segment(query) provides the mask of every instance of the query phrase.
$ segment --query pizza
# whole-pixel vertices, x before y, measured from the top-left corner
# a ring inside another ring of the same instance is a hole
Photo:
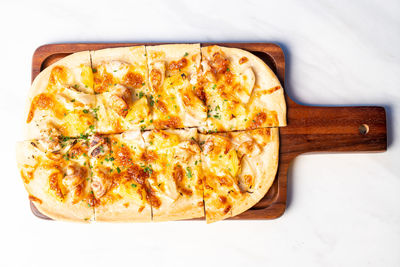
[[[204,199],[206,216],[207,222],[212,222],[237,215],[250,208],[260,200],[266,193],[272,184],[277,170],[278,162],[278,128],[263,128],[259,129],[238,132],[220,133],[214,133],[206,135],[200,135],[200,142],[202,150],[201,158],[204,181]]]
[[[206,123],[202,125],[201,129],[208,132],[253,129],[267,127],[286,126],[286,118],[285,113],[286,107],[283,94],[283,89],[278,79],[262,60],[249,52],[240,49],[215,46],[202,47],[202,53],[201,72],[198,76],[197,86],[203,91],[204,96],[207,107],[207,119]]]
[[[93,75],[91,67],[89,52],[81,52],[69,56],[62,59],[55,65],[50,66],[41,72],[34,81],[28,95],[28,103],[26,113],[26,127],[25,136],[26,140],[36,139],[61,136],[76,137],[88,134],[93,131],[96,123],[94,111],[96,102],[93,92]]]
[[[149,174],[145,170],[145,146],[140,131],[132,131],[121,134],[105,136],[95,135],[91,138],[90,145],[90,159],[92,171],[92,187],[95,205],[95,221],[107,221],[120,222],[135,221],[144,222],[151,221],[151,205],[149,188],[146,181]]]
[[[169,45],[151,46],[147,47],[150,89],[152,94],[151,99],[153,108],[152,117],[155,129],[179,128],[190,127],[198,127],[204,122],[207,116],[207,112],[203,96],[196,91],[196,76],[199,70],[201,57],[199,44],[187,44],[183,45]]]
[[[201,161],[201,150],[198,141],[197,129],[189,129],[187,130],[164,130],[148,131],[143,134],[147,149],[146,159],[150,174],[148,178],[149,185],[157,201],[152,203],[153,215],[153,221],[159,221],[198,218],[204,216],[203,193]]]
[[[96,128],[97,132],[103,134],[127,131],[128,130],[137,130],[150,127],[150,106],[148,100],[149,89],[148,88],[148,75],[145,46],[137,46],[128,48],[115,48],[96,51],[91,52],[93,76],[94,78],[93,85],[93,89],[96,95],[96,106],[98,118]]]
[[[73,221],[88,222],[94,219],[94,200],[91,188],[91,174],[89,164],[88,150],[89,148],[87,140],[65,138],[62,140],[57,140],[57,146],[50,150],[48,149],[47,140],[24,141],[17,144],[17,161],[21,176],[26,189],[29,193],[29,198],[35,205],[39,211],[51,218],[62,220]]]
[[[69,55],[43,70],[35,79],[28,94],[25,141],[17,143],[17,161],[21,177],[30,199],[41,213],[53,219],[82,222],[147,222],[204,218],[209,223],[235,216],[249,209],[262,199],[272,184],[277,171],[279,146],[279,127],[286,126],[286,110],[283,89],[275,75],[263,61],[251,53],[240,49],[215,46],[202,47],[198,44],[164,45],[123,47],[80,52]]]

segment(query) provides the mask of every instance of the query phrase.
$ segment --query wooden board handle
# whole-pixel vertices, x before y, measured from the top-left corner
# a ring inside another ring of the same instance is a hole
[[[281,128],[280,134],[287,138],[281,138],[282,142],[288,142],[288,144],[282,144],[282,148],[289,151],[281,151],[281,153],[287,152],[297,154],[312,152],[372,152],[385,151],[387,147],[386,118],[385,108],[374,106],[346,107],[318,107],[301,105],[294,103],[288,111],[288,121],[290,127]],[[294,102],[289,99],[288,101]]]

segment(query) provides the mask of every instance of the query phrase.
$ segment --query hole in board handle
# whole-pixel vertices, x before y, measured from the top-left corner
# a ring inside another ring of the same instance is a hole
[[[368,134],[369,130],[369,126],[366,124],[361,124],[359,127],[359,131],[361,135],[365,135]]]

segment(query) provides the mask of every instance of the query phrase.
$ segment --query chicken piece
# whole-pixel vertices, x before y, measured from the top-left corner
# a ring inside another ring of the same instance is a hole
[[[94,157],[99,157],[106,154],[109,150],[110,152],[110,148],[109,144],[105,138],[98,135],[92,135],[90,139],[89,151],[88,152],[89,156]]]
[[[131,100],[131,93],[129,89],[124,86],[120,85],[116,85],[112,87],[111,87],[109,91],[110,95],[109,100],[110,107],[119,115],[125,118],[128,113],[129,107],[129,106],[132,101]]]
[[[158,62],[153,62],[150,67],[150,86],[154,92],[157,92],[160,88],[163,83],[165,77],[165,73],[166,69],[165,62],[161,61],[156,61]]]
[[[93,170],[92,182],[91,185],[94,197],[97,199],[101,198],[109,189],[112,183],[112,182],[106,175],[106,173],[110,171],[106,168],[99,168]]]
[[[71,163],[67,166],[66,171],[66,176],[63,178],[62,182],[65,187],[70,191],[72,191],[84,181],[86,171],[82,168],[72,163]]]
[[[200,148],[196,142],[192,141],[184,141],[186,142],[182,142],[176,147],[175,158],[176,159],[180,161],[184,162],[188,161],[191,157],[197,154],[199,155],[201,152]]]
[[[59,130],[52,125],[47,125],[49,126],[45,128],[47,129],[43,131],[43,138],[38,140],[39,144],[43,147],[44,151],[55,152],[61,150],[61,142],[60,138],[61,134]]]

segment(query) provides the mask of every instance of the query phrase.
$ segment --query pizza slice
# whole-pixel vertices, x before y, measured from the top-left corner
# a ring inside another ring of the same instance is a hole
[[[90,55],[88,51],[73,54],[60,60],[48,67],[39,74],[34,81],[29,92],[28,101],[26,107],[26,121],[25,140],[46,138],[50,135],[55,136],[59,136],[78,137],[82,134],[87,134],[93,131],[95,127],[95,114],[92,113],[95,106],[95,97],[92,95],[93,91],[93,76],[90,61]]]
[[[205,96],[208,112],[207,120],[201,131],[209,132],[253,129],[267,127],[286,126],[286,106],[282,87],[278,79],[272,71],[261,59],[246,51],[235,48],[215,46],[202,47],[201,51],[202,55],[201,70],[198,76],[197,85],[199,91],[202,91]]]
[[[204,217],[203,188],[201,177],[201,153],[200,148],[197,142],[197,133],[196,129],[190,129],[188,130],[158,130],[145,132],[143,135],[146,145],[146,157],[148,169],[150,175],[148,180],[153,194],[158,201],[153,204],[153,221],[181,220],[186,219]]]
[[[32,139],[51,138],[57,139],[63,136],[76,137],[87,136],[95,131],[97,118],[95,104],[95,96],[86,93],[78,92],[73,89],[63,87],[51,92],[40,93],[34,96],[31,102],[27,117],[25,132],[25,136],[28,140]]]
[[[92,51],[92,66],[94,74],[94,90],[96,97],[98,120],[97,125],[98,133],[106,134],[109,133],[120,133],[127,130],[135,130],[143,128],[151,128],[151,118],[150,107],[148,97],[149,92],[148,87],[148,75],[145,46],[136,46],[132,47],[114,48]]]
[[[170,45],[146,46],[149,73],[150,97],[150,104],[152,107],[153,124],[155,129],[179,128],[199,126],[204,122],[207,116],[204,96],[198,92],[195,85],[197,79],[196,77],[200,63],[200,44],[181,44],[179,45]]]
[[[53,150],[48,150],[49,145],[47,140],[34,140],[21,142],[17,144],[17,157],[18,167],[25,187],[29,194],[29,198],[40,212],[53,219],[71,221],[88,222],[94,219],[93,196],[90,185],[91,183],[91,176],[89,167],[88,148],[87,140],[64,138],[66,139],[51,143]]]
[[[200,135],[200,143],[202,147],[202,166],[204,178],[204,198],[207,223],[213,222],[237,215],[245,211],[250,208],[260,200],[265,195],[272,184],[276,174],[278,162],[278,128],[263,128],[263,129],[216,134]]]
[[[95,202],[95,220],[106,222],[146,222],[151,221],[151,199],[148,193],[147,179],[149,174],[146,170],[144,156],[145,149],[143,140],[139,131],[132,131],[117,135],[111,135],[107,136],[93,135],[90,140],[89,147],[89,153],[93,175],[92,189],[94,194]]]

